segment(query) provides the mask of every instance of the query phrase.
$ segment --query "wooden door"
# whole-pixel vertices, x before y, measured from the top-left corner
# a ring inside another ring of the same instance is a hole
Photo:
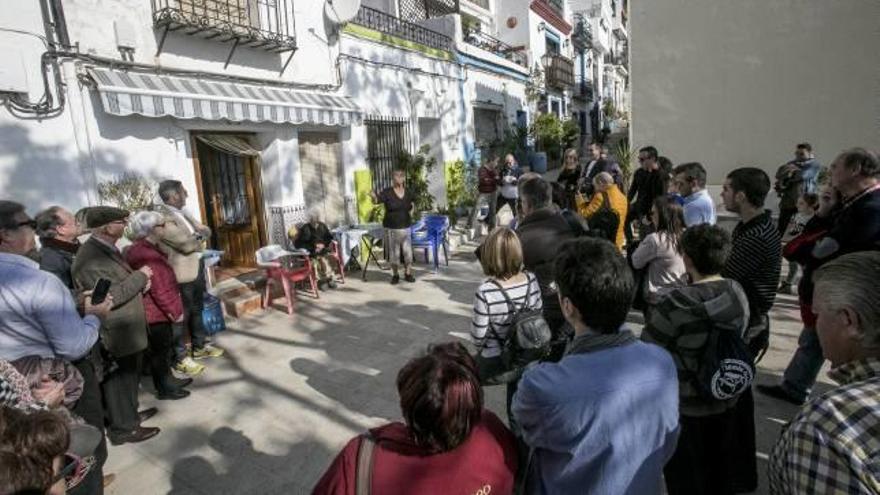
[[[317,205],[322,208],[325,222],[332,227],[345,221],[344,198],[342,180],[341,147],[338,135],[334,133],[320,132],[299,132],[299,151],[305,203],[310,208]]]
[[[224,266],[247,267],[256,267],[255,251],[261,247],[265,231],[262,219],[262,202],[260,186],[259,165],[254,157],[235,155],[223,152],[198,142],[198,151],[205,202],[207,220],[212,230],[213,245],[226,252],[220,262]]]

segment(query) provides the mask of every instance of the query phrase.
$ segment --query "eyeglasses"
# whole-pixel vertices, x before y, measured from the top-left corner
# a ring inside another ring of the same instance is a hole
[[[37,226],[37,222],[35,220],[31,219],[30,220],[22,221],[15,224],[15,229],[26,226],[30,227],[30,228],[35,230]]]

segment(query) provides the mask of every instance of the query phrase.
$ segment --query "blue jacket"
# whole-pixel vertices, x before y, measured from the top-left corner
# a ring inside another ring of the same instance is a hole
[[[660,347],[640,342],[631,337],[626,343],[612,346],[594,346],[589,351],[566,355],[559,363],[542,363],[524,372],[512,404],[512,414],[522,429],[524,440],[534,452],[529,475],[529,494],[660,494],[662,490],[662,469],[675,450],[679,428],[678,401],[679,389],[675,365],[668,353]],[[588,334],[577,337],[572,345],[577,345],[578,341],[607,337]]]

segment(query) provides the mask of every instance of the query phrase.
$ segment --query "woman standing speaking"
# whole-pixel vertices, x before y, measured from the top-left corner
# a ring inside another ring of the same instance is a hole
[[[415,282],[415,278],[412,273],[412,264],[413,260],[410,227],[412,223],[411,213],[414,203],[414,195],[405,188],[405,172],[401,170],[393,170],[393,187],[386,188],[377,194],[374,190],[371,194],[373,202],[383,204],[385,208],[385,215],[383,221],[383,227],[385,228],[386,246],[392,269],[392,275],[391,284],[398,284],[400,279],[399,274],[399,265],[402,257],[404,265],[404,279],[409,282]]]

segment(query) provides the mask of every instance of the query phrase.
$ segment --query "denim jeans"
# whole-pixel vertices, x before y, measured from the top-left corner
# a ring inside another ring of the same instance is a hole
[[[184,308],[184,320],[182,324],[175,324],[173,330],[175,363],[186,357],[186,335],[188,331],[193,351],[203,348],[206,343],[206,334],[202,318],[204,303],[205,281],[205,271],[204,264],[201,260],[197,278],[190,282],[178,285]]]
[[[811,389],[815,382],[824,361],[822,350],[815,328],[804,327],[798,339],[798,347],[784,373],[782,387],[789,393],[798,398],[805,399],[809,394]]]

